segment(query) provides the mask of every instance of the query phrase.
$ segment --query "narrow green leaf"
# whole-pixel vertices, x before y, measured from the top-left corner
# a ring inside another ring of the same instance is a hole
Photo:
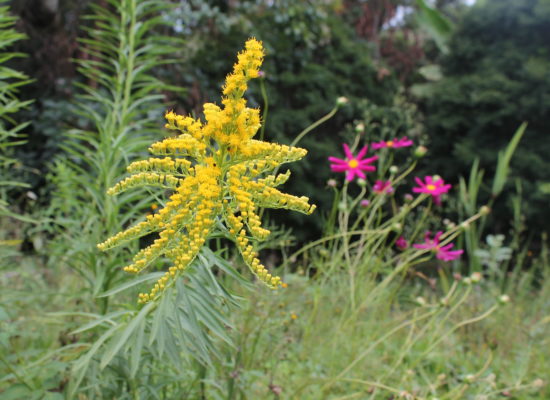
[[[499,152],[497,167],[494,180],[493,182],[492,193],[493,196],[497,196],[503,189],[509,174],[510,164],[513,155],[521,139],[524,134],[527,127],[527,123],[525,121],[517,130],[508,145],[504,151]]]
[[[165,274],[161,272],[155,272],[144,275],[140,276],[128,282],[126,282],[106,292],[100,294],[95,297],[99,297],[97,298],[103,297],[107,297],[118,293],[145,282],[157,280]]]
[[[146,304],[134,318],[130,320],[125,329],[115,338],[109,343],[109,346],[103,355],[101,359],[99,367],[103,369],[110,363],[113,358],[127,342],[129,338],[134,332],[135,329],[139,326],[141,322],[156,305],[155,303],[151,302]]]

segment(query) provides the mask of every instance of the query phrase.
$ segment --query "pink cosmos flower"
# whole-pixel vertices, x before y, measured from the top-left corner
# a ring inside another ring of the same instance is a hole
[[[424,193],[431,194],[434,202],[437,206],[441,204],[441,195],[447,193],[453,185],[445,184],[443,179],[439,177],[435,179],[430,176],[426,176],[423,181],[419,178],[415,176],[415,180],[419,187],[414,187],[412,192],[419,193]]]
[[[400,236],[395,243],[396,247],[400,250],[405,250],[409,247],[409,243],[408,242],[404,237],[405,236]]]
[[[378,194],[391,193],[395,190],[394,189],[391,184],[391,181],[385,181],[377,180],[373,186],[373,191]]]
[[[444,246],[440,246],[440,237],[443,232],[439,230],[434,237],[430,240],[431,233],[429,230],[425,235],[425,242],[421,244],[414,244],[413,247],[417,249],[427,249],[431,250],[435,252],[437,258],[443,261],[451,261],[459,258],[463,251],[464,250],[451,250],[454,246],[454,244],[448,244]]]
[[[341,159],[334,157],[327,157],[331,163],[331,170],[334,172],[346,172],[346,180],[351,181],[357,176],[363,179],[367,179],[363,171],[370,172],[377,170],[375,166],[369,165],[378,159],[378,156],[367,158],[363,158],[368,150],[368,146],[364,146],[359,152],[356,157],[353,156],[347,144],[343,144],[344,151],[347,159]]]
[[[397,138],[386,141],[383,141],[372,143],[372,148],[375,150],[383,148],[393,148],[408,147],[413,145],[413,141],[408,139],[406,136],[400,139]]]

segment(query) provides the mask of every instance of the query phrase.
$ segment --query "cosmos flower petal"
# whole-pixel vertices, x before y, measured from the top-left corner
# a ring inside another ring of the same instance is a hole
[[[343,172],[348,170],[349,168],[349,166],[345,165],[331,165],[331,170],[334,172]]]
[[[371,146],[373,150],[376,150],[386,147],[385,142],[381,142],[379,143],[372,143]]]
[[[463,254],[463,250],[457,250],[455,251],[439,251],[436,255],[437,258],[443,261],[452,261],[459,258]]]
[[[369,164],[376,161],[380,157],[376,156],[372,156],[374,157],[367,158],[359,161],[360,164]]]
[[[347,159],[351,160],[352,159],[354,158],[352,153],[348,145],[344,143],[343,145],[345,156],[346,154]]]
[[[363,161],[361,160],[364,155],[365,155],[368,150],[368,145],[365,145],[358,153],[356,158],[360,161]]]
[[[329,158],[328,156],[328,160],[334,163],[342,163],[346,164],[349,162],[343,159],[338,158],[330,156]]]

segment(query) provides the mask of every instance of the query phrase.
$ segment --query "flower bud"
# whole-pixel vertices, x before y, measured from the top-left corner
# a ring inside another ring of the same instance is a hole
[[[38,198],[38,196],[32,191],[27,191],[26,195],[29,199],[33,200],[37,200]]]
[[[465,376],[465,380],[467,383],[471,383],[475,381],[475,375],[471,374],[469,374]]]
[[[539,378],[536,378],[532,383],[532,385],[536,388],[541,388],[545,386],[545,381]]]
[[[337,187],[338,183],[335,179],[329,179],[327,182],[327,186],[330,187],[334,188]]]
[[[340,202],[338,205],[338,209],[341,211],[346,211],[347,207],[346,203],[344,202]]]
[[[365,125],[362,123],[358,123],[355,127],[355,132],[358,133],[363,133],[365,130]]]
[[[475,272],[471,275],[470,279],[471,278],[472,283],[479,283],[483,278],[482,274],[479,272]]]
[[[481,215],[488,215],[491,211],[491,209],[486,205],[485,205],[481,207],[479,211]]]
[[[401,223],[395,223],[391,225],[393,230],[398,232],[402,230],[403,227]]]
[[[407,203],[409,203],[413,201],[414,197],[409,193],[408,193],[404,195],[404,201]]]
[[[370,205],[370,201],[366,199],[364,199],[359,202],[361,203],[359,203],[361,207],[365,208],[369,206]]]
[[[427,303],[425,299],[423,297],[419,296],[420,297],[416,297],[415,301],[418,305],[423,306],[425,306]]]
[[[392,174],[396,174],[399,170],[399,168],[397,166],[393,165],[389,168],[390,173]]]
[[[414,154],[414,156],[418,158],[424,157],[428,150],[425,146],[419,146],[415,149]]]
[[[356,180],[357,184],[361,187],[365,187],[367,183],[365,179],[360,178]]]
[[[508,295],[504,294],[498,298],[499,303],[502,305],[504,305],[510,302],[510,297]]]
[[[338,97],[336,101],[336,105],[339,107],[344,105],[348,103],[349,101],[347,97],[341,96],[342,97]]]

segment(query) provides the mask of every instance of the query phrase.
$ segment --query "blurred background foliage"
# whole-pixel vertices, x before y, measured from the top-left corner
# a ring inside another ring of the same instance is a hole
[[[550,175],[548,166],[549,142],[550,77],[550,2],[546,0],[529,0],[523,1],[504,0],[500,1],[484,1],[466,12],[457,27],[449,43],[449,53],[441,59],[443,78],[432,85],[422,101],[431,148],[430,166],[454,176],[467,173],[475,159],[481,159],[481,167],[490,170],[497,158],[496,150],[504,146],[510,139],[519,125],[524,121],[528,121],[528,127],[513,161],[513,174],[518,178],[525,203],[524,211],[527,225],[533,233],[542,231],[550,215],[548,209]],[[494,221],[496,231],[503,231],[508,228],[510,217],[508,212],[512,199],[511,192]]]
[[[438,173],[450,178],[466,175],[475,159],[490,173],[498,152],[509,140],[522,121],[530,123],[512,165],[512,178],[519,178],[520,185],[512,185],[495,216],[495,233],[507,233],[512,219],[512,202],[519,186],[524,202],[525,223],[537,237],[544,228],[538,215],[546,215],[550,181],[545,155],[550,144],[545,138],[550,97],[550,45],[548,41],[550,26],[549,0],[485,0],[472,6],[461,0],[326,0],[322,1],[216,0],[171,1],[171,11],[162,14],[167,23],[158,33],[184,39],[174,64],[160,65],[152,72],[164,82],[186,88],[182,93],[165,92],[165,108],[196,115],[205,101],[215,101],[221,84],[228,71],[227,63],[248,37],[255,36],[263,41],[267,51],[263,83],[268,105],[259,84],[252,85],[249,103],[268,110],[265,133],[267,139],[288,144],[304,128],[328,113],[340,95],[350,100],[333,118],[307,135],[300,144],[310,150],[305,162],[291,168],[295,175],[286,188],[290,192],[309,195],[322,209],[329,206],[333,196],[325,187],[330,174],[326,158],[328,154],[339,156],[342,143],[358,125],[365,124],[365,142],[375,140],[391,129],[409,133],[417,143],[428,146],[430,156],[421,162],[426,173]],[[12,11],[18,18],[16,27],[29,38],[14,44],[14,51],[29,54],[27,58],[12,60],[9,65],[36,80],[21,91],[21,100],[37,99],[28,109],[20,112],[20,120],[32,120],[27,128],[28,140],[18,153],[19,162],[27,167],[16,171],[38,196],[37,204],[46,204],[52,189],[45,178],[63,142],[62,131],[83,125],[70,109],[75,97],[75,83],[86,79],[78,71],[74,60],[86,57],[86,46],[77,41],[92,22],[82,18],[89,6],[89,1],[20,0],[11,2]],[[287,216],[282,223],[293,228],[300,241],[319,236],[321,220]],[[22,189],[18,195],[25,207],[35,202]],[[100,0],[98,6],[109,7],[110,1]],[[491,196],[488,188],[482,196]]]

